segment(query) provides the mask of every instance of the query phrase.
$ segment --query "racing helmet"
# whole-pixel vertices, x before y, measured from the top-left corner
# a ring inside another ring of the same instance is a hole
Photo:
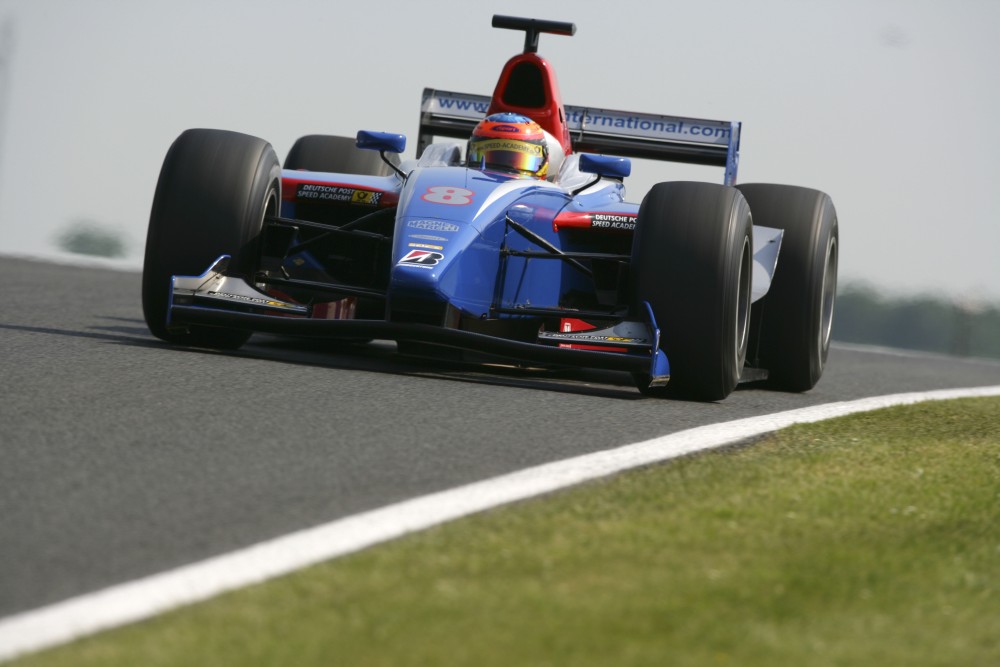
[[[544,179],[548,170],[548,150],[545,134],[541,127],[529,118],[520,114],[506,113],[492,113],[477,124],[468,143],[467,158],[469,165],[514,172],[524,175]]]

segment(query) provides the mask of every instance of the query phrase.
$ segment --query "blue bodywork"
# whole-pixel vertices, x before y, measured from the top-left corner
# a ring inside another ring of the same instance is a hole
[[[547,241],[557,245],[561,242],[553,229],[554,214],[562,210],[571,200],[564,191],[547,183],[504,174],[459,167],[415,169],[402,190],[393,246],[393,264],[389,298],[403,297],[430,298],[446,301],[474,317],[488,316],[490,307],[495,302],[503,308],[516,308],[518,304],[558,307],[561,295],[577,281],[559,261],[533,261],[523,257],[508,257],[500,277],[501,247],[516,251],[538,250],[529,240],[511,230],[506,222],[508,215]],[[439,245],[441,257],[435,265],[426,267],[403,260],[414,246]],[[456,231],[442,231],[435,235],[442,239],[429,244],[420,225],[422,220],[440,221],[455,226]]]
[[[284,169],[281,176],[280,211],[265,217],[259,240],[259,260],[254,275],[239,274],[224,255],[200,276],[174,276],[168,321],[173,327],[207,326],[296,335],[357,339],[381,338],[468,350],[537,363],[615,369],[633,373],[642,388],[666,385],[671,367],[660,345],[661,333],[649,304],[633,295],[629,272],[640,205],[626,201],[623,179],[631,174],[630,156],[725,167],[725,184],[735,183],[739,149],[740,123],[564,106],[551,66],[536,54],[539,34],[573,35],[576,27],[569,23],[494,16],[494,27],[526,31],[525,50],[507,61],[491,97],[424,89],[415,159],[398,164],[385,156],[405,150],[404,135],[365,130],[357,134],[356,149],[379,151],[389,169],[356,168],[364,174]],[[463,162],[461,143],[435,143],[435,137],[466,140],[485,113],[508,112],[526,115],[546,131],[549,181]],[[754,279],[763,295],[773,272],[780,232],[755,258]],[[246,246],[239,250],[237,265],[246,267]]]

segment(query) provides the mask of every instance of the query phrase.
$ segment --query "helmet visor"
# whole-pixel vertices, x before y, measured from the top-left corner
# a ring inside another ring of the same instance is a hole
[[[474,164],[482,163],[491,168],[511,169],[524,173],[537,174],[544,165],[546,160],[545,151],[541,145],[528,142],[499,139],[488,139],[471,142],[470,148],[469,163]]]

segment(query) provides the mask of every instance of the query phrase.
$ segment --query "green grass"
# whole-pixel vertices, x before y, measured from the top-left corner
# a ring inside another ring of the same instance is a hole
[[[160,617],[25,659],[18,665],[361,665],[366,666],[729,665],[765,667],[827,665],[983,666],[1000,664],[1000,399],[976,399],[898,408],[789,429],[748,446],[686,458],[463,520]]]

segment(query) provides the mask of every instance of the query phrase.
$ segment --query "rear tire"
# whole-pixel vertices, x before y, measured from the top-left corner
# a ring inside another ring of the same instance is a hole
[[[194,129],[183,132],[169,149],[162,167],[154,198],[147,235],[142,286],[143,311],[148,327],[155,336],[171,343],[226,349],[236,349],[250,338],[250,332],[211,327],[169,328],[167,322],[172,275],[200,275],[221,255],[230,255],[229,273],[251,281],[259,260],[259,239],[264,217],[279,214],[281,167],[270,144],[258,138],[224,130]]]
[[[325,135],[305,135],[296,141],[289,152],[284,164],[284,169],[380,176],[388,176],[395,172],[381,159],[377,151],[356,148],[356,140],[348,137]],[[388,158],[398,165],[398,159],[395,154],[389,154]]]
[[[671,379],[663,389],[649,389],[649,375],[636,377],[637,385],[643,393],[701,400],[721,400],[731,393],[739,381],[747,352],[752,264],[752,226],[749,207],[739,191],[730,187],[698,182],[672,182],[655,185],[642,201],[633,240],[631,269],[635,312],[641,313],[644,300],[649,302],[661,331],[661,344],[671,366]]]
[[[749,203],[755,224],[784,230],[774,277],[767,295],[752,308],[750,351],[752,365],[768,369],[770,386],[786,391],[803,392],[813,388],[823,374],[829,350],[836,293],[839,250],[839,231],[836,211],[829,196],[819,191],[794,186],[766,184],[737,185]]]

